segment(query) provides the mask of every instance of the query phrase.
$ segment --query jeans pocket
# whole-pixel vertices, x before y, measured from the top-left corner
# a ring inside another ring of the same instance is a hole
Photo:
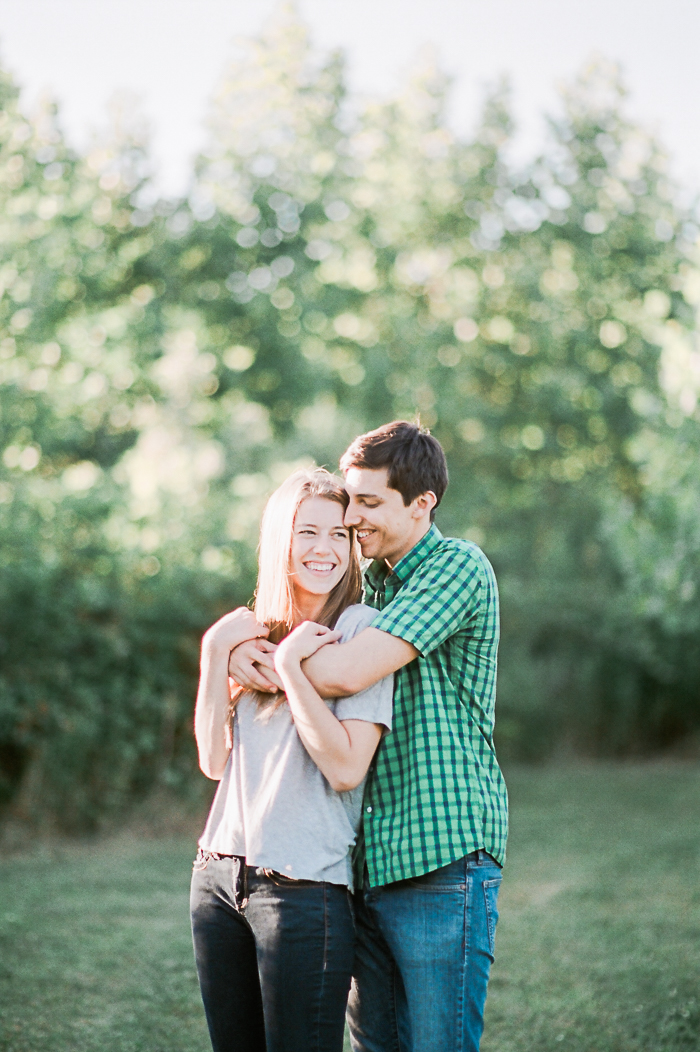
[[[263,872],[264,876],[274,885],[278,887],[293,887],[308,886],[317,883],[306,880],[301,880],[297,878],[290,877],[277,871],[264,867]]]
[[[463,860],[461,859],[447,865],[418,876],[407,879],[406,884],[412,888],[418,890],[442,893],[466,889],[467,877]]]
[[[199,847],[197,853],[195,860],[193,862],[193,871],[196,872],[204,871],[207,867],[209,861],[212,856],[211,852],[206,851]]]
[[[495,954],[495,933],[498,917],[497,900],[502,878],[499,877],[482,882],[482,886],[485,899],[485,904],[487,928],[490,952],[492,959]]]
[[[435,893],[448,893],[458,891],[465,891],[467,885],[464,881],[446,884],[435,881],[429,881],[422,878],[412,878],[406,881],[406,885],[417,891],[421,891]]]

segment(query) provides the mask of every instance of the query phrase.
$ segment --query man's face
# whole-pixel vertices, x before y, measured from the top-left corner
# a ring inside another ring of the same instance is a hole
[[[345,476],[345,485],[350,501],[345,517],[345,525],[355,527],[362,554],[364,558],[386,560],[391,567],[416,544],[416,533],[420,528],[415,512],[415,501],[407,507],[400,493],[387,485],[388,469],[373,469],[350,467]]]

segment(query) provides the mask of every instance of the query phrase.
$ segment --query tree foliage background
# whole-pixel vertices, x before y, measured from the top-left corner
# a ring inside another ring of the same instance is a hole
[[[115,108],[109,132],[83,157],[67,146],[51,103],[29,118],[18,109],[18,89],[4,73],[0,85],[0,635],[0,793],[4,814],[72,829],[89,828],[160,784],[187,793],[196,782],[191,720],[200,633],[224,610],[251,598],[258,519],[266,494],[299,462],[333,465],[354,434],[396,417],[421,418],[447,449],[452,482],[437,521],[444,533],[476,539],[496,565],[504,604],[497,742],[502,755],[537,760],[561,751],[620,757],[674,747],[700,731],[700,434],[698,320],[700,269],[697,211],[682,204],[660,145],[628,119],[617,69],[601,61],[584,70],[565,93],[540,156],[521,169],[508,162],[512,128],[506,87],[490,93],[475,135],[455,136],[444,117],[449,83],[426,58],[395,98],[361,107],[345,90],[342,56],[318,54],[295,15],[283,12],[261,38],[242,42],[211,106],[209,147],[198,160],[187,199],[158,200],[149,181],[148,145],[134,115]]]

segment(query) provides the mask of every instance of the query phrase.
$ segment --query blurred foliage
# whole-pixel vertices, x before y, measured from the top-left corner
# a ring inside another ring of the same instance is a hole
[[[129,107],[114,108],[110,131],[81,157],[66,145],[52,104],[28,118],[18,107],[17,90],[5,73],[0,86],[0,349],[2,668],[0,684],[0,793],[14,814],[84,827],[160,782],[185,785],[194,763],[190,724],[199,632],[224,609],[251,597],[259,514],[266,494],[295,464],[333,464],[354,434],[392,418],[421,416],[447,450],[452,482],[438,519],[444,533],[476,539],[491,556],[502,584],[504,625],[498,730],[502,752],[535,759],[563,749],[621,756],[668,747],[698,732],[699,644],[700,357],[696,334],[700,284],[697,214],[669,179],[666,156],[651,136],[628,119],[616,68],[593,64],[566,91],[541,156],[522,169],[509,162],[512,128],[507,87],[492,91],[473,136],[456,137],[444,117],[450,84],[428,61],[419,64],[397,97],[362,107],[346,95],[342,57],[318,55],[295,16],[283,12],[260,39],[242,41],[212,104],[209,146],[197,161],[189,194],[181,200],[159,200],[149,179],[148,142]]]

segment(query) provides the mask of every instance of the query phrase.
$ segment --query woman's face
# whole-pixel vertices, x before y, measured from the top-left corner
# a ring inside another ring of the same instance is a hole
[[[291,570],[294,589],[315,595],[326,595],[337,585],[347,571],[350,553],[350,537],[348,528],[343,525],[344,511],[342,504],[320,497],[309,497],[300,504],[295,518],[291,551]]]

